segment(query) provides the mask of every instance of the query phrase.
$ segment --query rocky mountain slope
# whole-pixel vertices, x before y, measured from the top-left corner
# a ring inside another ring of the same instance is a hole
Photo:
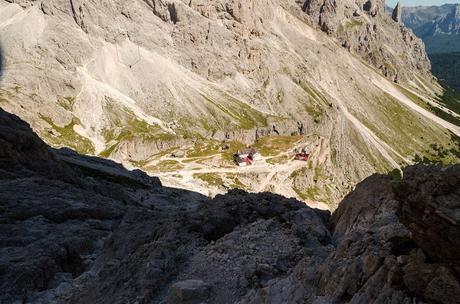
[[[412,29],[416,35],[422,39],[425,43],[428,53],[443,53],[460,52],[460,4],[446,4],[441,6],[430,6],[408,7],[403,10],[402,18],[405,25]]]
[[[421,42],[406,27],[388,17],[383,0],[324,1],[258,0],[249,2],[237,0],[169,0],[104,1],[96,0],[48,1],[0,0],[0,37],[6,64],[0,94],[1,107],[27,120],[42,138],[55,147],[70,147],[82,153],[102,156],[122,162],[125,166],[142,168],[153,174],[160,168],[173,172],[186,165],[163,158],[178,149],[193,157],[185,161],[207,162],[208,151],[220,156],[205,165],[219,167],[213,176],[200,175],[201,179],[214,182],[220,178],[237,182],[233,177],[223,177],[220,168],[231,166],[227,156],[221,153],[221,145],[230,145],[230,152],[245,145],[258,144],[267,157],[291,150],[296,145],[273,147],[271,137],[280,137],[290,144],[299,136],[303,145],[316,150],[315,159],[303,168],[290,167],[280,173],[276,170],[243,174],[244,186],[254,192],[267,190],[294,195],[305,200],[325,202],[334,209],[340,198],[359,181],[376,171],[386,172],[421,159],[451,163],[458,162],[459,113],[438,99],[444,92],[429,72],[430,65]],[[196,177],[190,170],[182,174],[169,174],[168,183],[195,189]]]
[[[138,171],[130,172],[114,162],[94,157],[81,156],[67,149],[56,150],[47,147],[18,116],[0,110],[0,302],[5,303],[431,303],[460,303],[460,257],[458,251],[460,244],[460,165],[446,167],[418,165],[405,170],[403,179],[375,174],[359,184],[354,192],[348,195],[333,214],[308,207],[302,202],[270,193],[252,194],[237,190],[213,199],[192,192],[163,187],[158,180]]]

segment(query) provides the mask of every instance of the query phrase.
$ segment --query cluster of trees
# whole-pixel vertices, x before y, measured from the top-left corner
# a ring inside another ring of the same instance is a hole
[[[439,80],[455,90],[456,92],[460,93],[460,51],[455,53],[438,53],[429,55],[432,65],[432,72]]]

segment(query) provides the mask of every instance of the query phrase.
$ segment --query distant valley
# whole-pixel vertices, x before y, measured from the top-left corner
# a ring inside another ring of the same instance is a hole
[[[445,53],[460,52],[460,4],[446,4],[441,6],[434,6],[426,7],[422,6],[416,7],[404,7],[402,11],[402,19],[405,25],[413,30],[415,34],[423,40],[426,46],[426,49],[429,54],[438,53]]]
[[[438,77],[440,81],[448,85],[459,93],[460,89],[460,81],[458,75],[460,75],[460,4],[447,4],[440,6],[428,6],[406,7],[402,8],[402,20],[406,26],[412,29],[414,33],[424,41],[428,55],[432,63],[432,71],[434,75]]]

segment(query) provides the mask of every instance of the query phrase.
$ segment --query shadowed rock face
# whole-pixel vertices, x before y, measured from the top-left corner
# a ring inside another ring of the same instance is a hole
[[[163,187],[156,178],[149,177],[139,171],[130,172],[113,162],[92,157],[83,157],[70,151],[51,150],[17,117],[0,109],[0,302],[59,303],[368,303],[457,303],[460,298],[458,249],[460,244],[459,230],[460,194],[460,165],[445,168],[418,166],[407,169],[401,181],[382,175],[373,175],[357,186],[356,190],[345,198],[336,212],[332,215],[310,208],[298,201],[268,193],[257,194],[235,191],[210,199],[195,193]]]

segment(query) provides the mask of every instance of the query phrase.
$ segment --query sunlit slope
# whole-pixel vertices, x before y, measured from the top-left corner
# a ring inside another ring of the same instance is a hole
[[[299,8],[285,1],[266,1],[258,0],[223,13],[212,0],[207,10],[200,6],[188,6],[179,1],[172,1],[177,9],[176,19],[157,11],[143,1],[134,1],[129,6],[120,1],[113,1],[104,6],[97,1],[87,1],[76,14],[68,1],[51,1],[49,5],[32,3],[22,6],[0,0],[0,39],[6,54],[6,69],[0,93],[0,105],[28,121],[48,143],[57,146],[69,146],[80,152],[110,157],[131,166],[141,166],[177,149],[193,151],[196,143],[209,143],[216,155],[220,153],[223,140],[232,143],[232,148],[255,144],[259,138],[278,136],[302,136],[301,144],[320,148],[311,166],[298,173],[298,167],[289,167],[277,183],[276,176],[265,187],[249,185],[252,191],[272,190],[282,193],[287,186],[292,195],[315,197],[312,192],[325,193],[326,184],[333,185],[329,192],[334,201],[348,188],[374,171],[389,171],[419,159],[432,159],[450,163],[458,161],[458,139],[460,129],[453,120],[440,118],[425,103],[432,102],[442,112],[455,119],[456,114],[441,106],[436,95],[442,95],[442,89],[430,76],[414,74],[412,81],[396,84],[386,79],[378,69],[340,45],[336,39],[314,28]],[[292,152],[292,146],[286,146],[284,152]],[[321,174],[314,174],[317,167],[321,168]],[[319,191],[307,190],[316,186]],[[355,30],[352,26],[341,30]]]

